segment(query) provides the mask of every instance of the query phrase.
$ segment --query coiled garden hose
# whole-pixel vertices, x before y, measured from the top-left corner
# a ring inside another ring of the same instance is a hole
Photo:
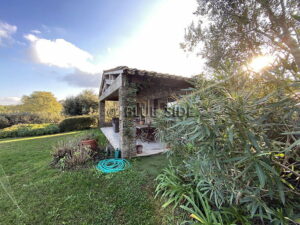
[[[105,173],[112,173],[122,171],[129,167],[130,165],[130,163],[125,159],[118,159],[114,158],[116,159],[107,159],[99,161],[99,162],[96,167],[99,170]]]

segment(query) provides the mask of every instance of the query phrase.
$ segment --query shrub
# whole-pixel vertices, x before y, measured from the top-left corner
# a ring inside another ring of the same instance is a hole
[[[179,169],[171,165],[169,168],[164,169],[162,173],[155,179],[158,183],[158,184],[156,188],[156,197],[160,195],[161,195],[161,197],[167,200],[166,203],[164,203],[162,207],[164,208],[171,204],[173,204],[174,208],[180,204],[185,200],[184,195],[190,194],[193,190],[191,182],[186,182],[186,180],[182,177],[180,177],[179,173]]]
[[[72,169],[79,168],[84,166],[90,161],[91,161],[96,154],[97,153],[90,148],[86,146],[82,146],[79,142],[87,137],[85,136],[80,137],[82,138],[74,138],[67,140],[59,142],[54,148],[53,153],[52,152],[53,159],[51,163],[51,166],[62,169]]]
[[[37,124],[49,122],[50,121],[44,118],[40,115],[32,113],[25,112],[21,112],[19,113],[1,113],[0,116],[6,118],[9,122],[9,126],[20,124]]]
[[[190,217],[201,223],[199,224],[208,225],[216,225],[214,224],[223,225],[229,225],[227,224],[233,225],[233,223],[227,222],[229,221],[224,222],[225,218],[221,214],[219,211],[214,211],[211,207],[207,198],[203,197],[198,190],[195,195],[191,195],[191,197],[190,197],[186,195],[184,196],[188,202],[187,206],[183,205],[179,206],[191,214]]]
[[[194,194],[190,195],[183,195],[186,200],[186,204],[179,206],[184,210],[190,214],[190,218],[200,222],[200,224],[207,225],[234,225],[238,224],[247,225],[251,225],[250,218],[249,216],[244,216],[245,212],[240,208],[235,207],[227,208],[223,208],[220,210],[216,210],[212,208],[207,197],[202,194],[197,189]],[[191,220],[186,222],[190,224],[196,224]]]
[[[2,129],[10,126],[9,120],[5,117],[0,115],[0,129]]]
[[[63,103],[63,113],[66,115],[72,116],[81,115],[86,115],[96,113],[98,110],[98,98],[96,94],[91,90],[84,90],[84,91],[75,97],[74,96],[66,98]]]
[[[90,128],[97,125],[97,120],[96,116],[78,116],[74,117],[70,117],[65,119],[59,123],[59,127],[62,132],[76,130],[81,130]]]
[[[18,125],[14,125],[10,127],[0,130],[0,138],[15,137],[35,136],[40,135],[59,133],[59,129],[58,125],[54,124],[20,124]]]
[[[172,184],[162,186],[161,182],[176,180],[176,184],[189,184],[206,198],[213,209],[220,209],[224,207],[233,207],[244,208],[252,221],[259,220],[264,224],[272,223],[276,218],[287,217],[292,221],[297,221],[296,213],[299,209],[299,186],[299,147],[300,141],[296,138],[299,128],[296,124],[299,119],[299,107],[295,95],[295,91],[299,90],[295,83],[289,80],[282,80],[282,76],[275,77],[268,74],[256,77],[234,69],[220,72],[215,80],[207,80],[200,78],[193,93],[181,99],[177,104],[183,107],[189,107],[192,117],[169,117],[165,115],[160,115],[156,122],[160,137],[164,142],[169,143],[180,153],[185,157],[182,164],[183,169],[176,172],[176,179],[169,173],[165,173],[165,178],[159,181],[158,187],[165,187],[158,190],[167,197],[166,202],[171,199],[168,195],[172,190]],[[172,198],[179,199],[180,192],[174,192]],[[294,215],[289,213],[294,209]]]

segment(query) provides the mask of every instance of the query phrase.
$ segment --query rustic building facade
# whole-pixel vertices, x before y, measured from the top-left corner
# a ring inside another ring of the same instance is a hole
[[[99,122],[100,126],[103,130],[109,141],[113,143],[112,137],[107,132],[109,127],[104,128],[106,124],[105,121],[105,101],[119,101],[119,131],[117,143],[112,146],[120,148],[123,158],[129,158],[137,156],[136,147],[136,134],[138,123],[144,123],[148,125],[152,123],[153,115],[157,109],[163,109],[167,106],[168,102],[175,101],[174,96],[177,95],[186,93],[186,89],[192,86],[189,78],[178,76],[147,71],[144,70],[132,69],[125,66],[121,66],[116,68],[104,71],[101,80],[99,95],[99,105],[100,109]]]

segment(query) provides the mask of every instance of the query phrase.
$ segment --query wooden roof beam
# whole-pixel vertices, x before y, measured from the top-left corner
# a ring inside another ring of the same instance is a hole
[[[109,97],[111,95],[121,87],[122,83],[122,76],[118,76],[110,86],[104,91],[100,97],[100,101],[102,101]]]

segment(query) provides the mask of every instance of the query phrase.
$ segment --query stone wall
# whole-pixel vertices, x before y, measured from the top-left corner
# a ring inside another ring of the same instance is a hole
[[[105,100],[101,101],[99,103],[99,125],[100,127],[104,127],[105,125]]]
[[[130,158],[136,156],[136,130],[134,122],[134,111],[136,107],[136,88],[134,83],[130,79],[127,75],[122,74],[122,84],[119,90],[119,101],[120,113],[119,111],[120,117],[120,146],[122,153],[122,158]]]

